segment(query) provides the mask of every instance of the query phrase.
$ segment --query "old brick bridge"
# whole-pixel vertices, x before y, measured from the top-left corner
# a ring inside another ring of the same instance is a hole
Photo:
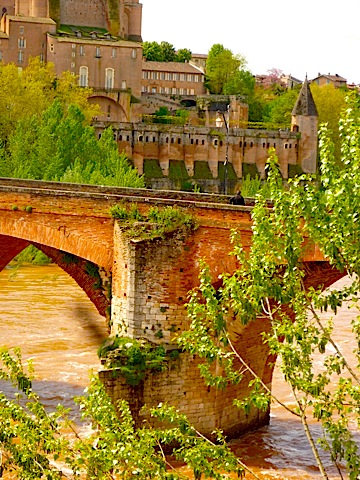
[[[176,192],[113,188],[18,180],[0,179],[0,271],[20,252],[31,243],[41,250],[70,275],[86,293],[101,314],[110,321],[112,332],[170,345],[173,334],[186,329],[189,323],[184,305],[189,291],[198,284],[199,259],[204,259],[209,264],[215,282],[221,272],[231,272],[235,267],[235,257],[227,255],[231,251],[230,230],[235,227],[241,232],[244,245],[251,245],[251,207],[233,207],[222,197],[206,194],[191,194]],[[269,412],[254,411],[247,415],[232,404],[233,398],[246,394],[246,389],[242,384],[230,387],[224,391],[205,386],[196,367],[197,359],[182,353],[174,366],[167,371],[147,378],[141,388],[128,386],[105,371],[100,374],[114,400],[122,397],[128,399],[134,411],[143,404],[154,405],[166,401],[176,405],[203,432],[210,435],[215,428],[220,428],[230,437],[268,422]],[[143,213],[152,205],[175,205],[188,208],[198,221],[199,228],[189,236],[173,235],[163,239],[132,241],[123,236],[118,224],[109,213],[110,207],[120,202],[135,202]],[[236,348],[270,388],[273,369],[267,347],[262,344],[260,332],[268,327],[262,322],[255,322],[236,331]],[[315,247],[304,257],[305,281],[308,286],[329,285],[342,276],[338,271],[332,270]]]

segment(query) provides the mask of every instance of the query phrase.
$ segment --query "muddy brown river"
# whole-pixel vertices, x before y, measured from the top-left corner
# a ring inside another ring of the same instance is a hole
[[[0,275],[1,302],[0,307],[0,345],[11,347],[20,346],[24,359],[31,357],[34,363],[37,381],[33,385],[48,407],[55,407],[59,402],[68,407],[73,407],[72,398],[83,393],[84,388],[88,385],[90,371],[99,369],[99,363],[96,352],[98,347],[107,336],[105,321],[98,313],[86,295],[68,275],[55,265],[42,267],[24,266],[17,268],[6,268]],[[270,425],[239,439],[230,442],[231,446],[242,461],[248,465],[262,479],[312,479],[321,478],[311,451],[299,422],[279,407],[272,406]],[[345,352],[351,352],[355,347],[350,334],[350,320],[357,313],[344,307],[341,312],[341,327],[336,331],[340,347]],[[274,392],[283,402],[292,404],[290,393],[281,377],[280,372],[277,368],[273,383]],[[312,428],[315,433],[320,429],[313,423]],[[339,478],[334,469],[332,479]],[[245,478],[253,478],[248,474]]]

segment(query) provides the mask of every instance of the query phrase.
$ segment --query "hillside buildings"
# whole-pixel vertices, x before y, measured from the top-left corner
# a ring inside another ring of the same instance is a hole
[[[207,95],[204,84],[206,55],[195,55],[190,63],[165,63],[144,61],[142,57],[142,6],[139,0],[2,0],[0,30],[0,60],[6,63],[13,62],[20,69],[26,66],[30,57],[38,57],[45,62],[53,62],[57,75],[67,70],[77,77],[80,86],[94,88],[90,101],[99,104],[102,112],[94,121],[97,134],[101,135],[103,129],[111,125],[121,150],[125,151],[140,173],[145,175],[147,184],[155,188],[188,189],[198,185],[203,191],[231,193],[246,175],[265,177],[265,164],[270,146],[275,149],[279,158],[281,172],[284,178],[300,172],[312,172],[316,170],[317,126],[317,113],[312,107],[311,94],[306,81],[303,86],[301,98],[293,113],[292,128],[275,131],[248,129],[248,107],[238,97],[230,96],[219,97]],[[187,113],[182,122],[173,124],[147,121],[147,116],[161,107],[165,107],[173,113],[181,109]]]

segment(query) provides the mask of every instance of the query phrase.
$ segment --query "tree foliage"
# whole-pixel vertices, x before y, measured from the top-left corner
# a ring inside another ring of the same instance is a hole
[[[217,446],[205,438],[190,425],[186,417],[167,405],[160,405],[149,412],[163,428],[153,428],[148,425],[136,429],[128,404],[121,400],[115,409],[98,378],[93,377],[86,395],[75,399],[76,404],[80,407],[83,421],[92,425],[92,431],[87,434],[81,434],[81,425],[77,425],[69,419],[69,412],[60,405],[53,412],[46,411],[32,385],[33,375],[31,364],[29,374],[22,365],[20,351],[16,349],[13,353],[3,347],[0,351],[0,379],[13,385],[15,398],[9,398],[0,391],[0,448],[2,453],[0,469],[1,475],[11,471],[23,480],[59,480],[64,478],[98,480],[130,479],[135,478],[146,480],[185,480],[187,476],[174,469],[164,454],[164,448],[176,444],[173,454],[176,460],[185,463],[192,471],[195,479],[199,480],[203,474],[207,477],[219,480],[228,478],[226,472],[235,471],[240,478],[245,470],[242,464],[226,446],[224,436],[217,432]]]
[[[252,392],[248,398],[237,401],[237,405],[247,411],[252,407],[266,409],[276,400],[268,388],[245,361],[233,342],[231,331],[237,326],[261,321],[270,327],[264,337],[270,354],[281,358],[281,370],[293,393],[294,407],[284,405],[302,424],[323,478],[330,478],[320,455],[320,450],[327,452],[341,478],[358,479],[360,474],[360,458],[352,427],[360,427],[360,402],[359,347],[355,352],[358,364],[353,367],[333,340],[334,323],[341,321],[336,315],[339,307],[344,304],[356,304],[359,289],[360,259],[359,247],[360,227],[358,220],[360,201],[360,123],[354,114],[356,100],[349,98],[347,108],[342,115],[339,127],[341,151],[341,164],[334,157],[334,145],[325,126],[320,129],[320,172],[318,176],[303,175],[291,181],[285,186],[279,173],[277,159],[273,150],[268,161],[268,180],[273,206],[270,210],[265,198],[260,192],[252,212],[253,230],[252,242],[249,252],[244,249],[237,234],[233,233],[234,251],[240,266],[234,273],[222,275],[223,286],[217,292],[212,285],[212,278],[207,266],[203,264],[199,288],[193,291],[188,307],[192,323],[189,331],[184,333],[180,339],[180,346],[205,359],[200,370],[209,384],[222,386],[230,382],[245,381],[244,371],[250,375]],[[332,267],[353,279],[352,285],[324,292],[321,278],[312,288],[306,287],[303,259],[309,244],[316,243]],[[356,345],[360,345],[360,316],[351,323]],[[219,377],[212,377],[210,367],[214,361],[221,363],[225,374]],[[323,434],[315,440],[308,417],[320,423]],[[322,310],[331,311],[334,318],[324,322],[318,313]],[[241,370],[233,369],[235,360],[241,365]],[[316,352],[320,356],[315,365],[313,356]]]
[[[77,85],[75,77],[66,72],[56,77],[53,63],[42,63],[37,57],[29,60],[29,65],[21,71],[13,64],[0,64],[0,141],[6,142],[19,121],[35,116],[38,120],[45,111],[57,98],[64,107],[74,103],[81,108],[88,122],[98,111],[98,107],[89,104],[87,100],[92,90],[82,88]]]
[[[151,42],[147,41],[143,43],[143,56],[147,61],[168,62],[182,62],[182,63],[190,61],[192,57],[192,54],[190,50],[185,48],[176,51],[174,46],[168,42],[164,41],[160,43],[155,41]]]
[[[330,84],[328,85],[319,86],[315,83],[312,83],[310,88],[318,111],[320,123],[326,123],[330,132],[332,141],[334,142],[336,156],[340,159],[340,148],[339,125],[340,116],[342,111],[345,107],[346,90],[337,88]]]
[[[43,113],[40,119],[37,114],[19,121],[13,133],[9,136],[7,149],[2,149],[2,159],[0,156],[0,175],[8,177],[54,181],[61,181],[127,187],[144,187],[143,179],[138,176],[136,170],[132,168],[124,154],[120,154],[111,128],[104,131],[100,139],[96,139],[94,128],[88,125],[84,113],[78,105],[71,105],[67,108],[59,100],[55,100]]]
[[[224,93],[224,87],[237,73],[240,69],[244,69],[246,65],[246,61],[244,57],[240,55],[233,55],[232,51],[219,44],[214,44],[209,51],[206,66],[206,85],[211,94],[220,94]]]

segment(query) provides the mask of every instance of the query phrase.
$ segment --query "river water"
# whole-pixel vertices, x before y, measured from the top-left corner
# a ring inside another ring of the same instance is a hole
[[[0,275],[1,304],[0,309],[0,344],[10,347],[19,346],[25,359],[32,357],[37,380],[33,385],[46,405],[53,409],[59,402],[68,407],[73,407],[72,397],[82,394],[89,381],[90,371],[95,371],[100,367],[96,352],[98,347],[107,336],[105,321],[98,313],[85,294],[70,277],[54,264],[45,267],[24,266],[17,268],[6,268]],[[315,461],[300,424],[281,408],[274,406],[271,412],[271,421],[270,425],[231,442],[231,447],[243,462],[249,466],[262,480],[271,479],[315,479],[320,478]],[[350,322],[355,312],[344,307],[341,312],[341,327],[337,333],[340,347],[346,352],[352,351],[355,347],[350,334]],[[291,397],[278,369],[276,369],[273,384],[273,391],[282,401],[291,405]],[[312,428],[316,435],[319,430],[317,425],[313,423]],[[334,470],[332,479],[339,478]],[[251,474],[245,478],[253,478]]]

